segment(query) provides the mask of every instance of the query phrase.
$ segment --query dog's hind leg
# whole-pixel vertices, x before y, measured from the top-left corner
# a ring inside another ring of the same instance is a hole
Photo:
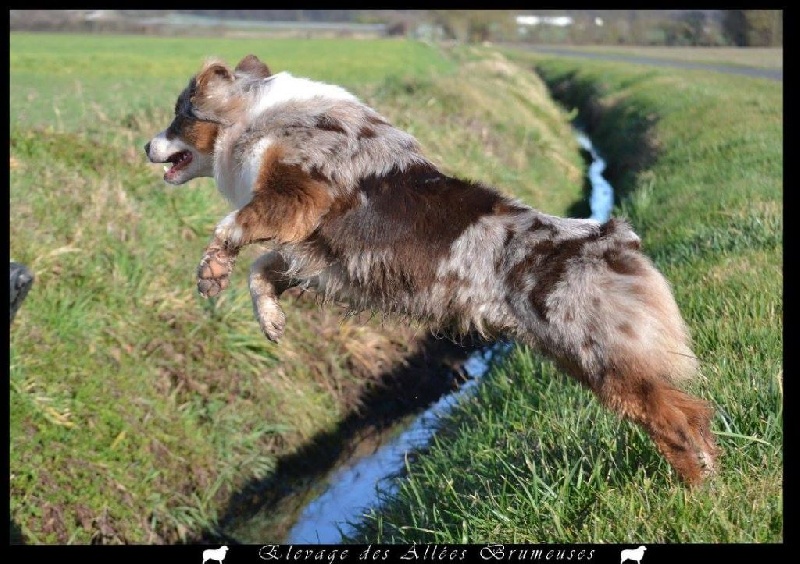
[[[251,267],[249,279],[249,286],[255,315],[265,336],[272,341],[277,342],[284,333],[286,316],[278,302],[280,295],[289,288],[296,285],[299,281],[287,275],[288,265],[280,252],[273,251],[260,256]]]

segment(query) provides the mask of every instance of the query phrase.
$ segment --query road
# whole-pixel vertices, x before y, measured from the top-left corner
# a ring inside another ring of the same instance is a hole
[[[615,61],[647,65],[709,71],[743,75],[758,78],[764,78],[783,82],[783,69],[773,69],[713,64],[714,63],[699,63],[664,59],[644,56],[582,52],[555,47],[533,46],[526,46],[518,45],[505,45],[505,47],[530,51],[544,54],[611,61]]]

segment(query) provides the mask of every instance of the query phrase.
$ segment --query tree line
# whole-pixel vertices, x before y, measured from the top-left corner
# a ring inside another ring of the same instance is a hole
[[[518,25],[516,19],[520,12],[500,10],[470,11],[430,10],[426,17],[442,27],[447,38],[462,41],[521,41],[537,43],[644,45],[768,47],[783,45],[783,12],[779,10],[685,10],[679,11],[657,10],[543,10],[536,13],[541,18],[570,17],[569,25],[541,22],[536,25]]]
[[[783,45],[783,10],[539,10],[533,11],[511,10],[167,10],[115,10],[113,14],[91,23],[88,30],[136,32],[143,18],[173,13],[201,16],[224,24],[225,20],[306,22],[384,23],[388,34],[469,42],[495,41],[582,45],[587,44],[765,47]],[[48,30],[85,30],[87,22],[82,10],[11,10],[11,29]],[[520,23],[519,16],[539,16],[538,23]]]

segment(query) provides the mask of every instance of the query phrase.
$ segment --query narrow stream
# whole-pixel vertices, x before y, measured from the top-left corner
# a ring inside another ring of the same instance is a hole
[[[576,136],[578,141],[582,148],[590,154],[591,160],[588,170],[588,175],[591,187],[590,203],[591,213],[590,218],[603,222],[607,221],[610,217],[614,202],[613,188],[607,180],[602,176],[606,168],[606,162],[597,152],[590,140],[584,133],[578,130]]]
[[[355,523],[377,508],[383,495],[392,494],[397,488],[395,478],[403,473],[407,454],[426,446],[434,435],[442,419],[461,401],[472,394],[493,363],[512,347],[510,343],[501,342],[474,352],[465,363],[464,369],[470,379],[455,392],[445,395],[414,419],[407,429],[369,455],[331,473],[327,478],[327,488],[304,508],[283,542],[287,544],[339,544],[344,536],[354,531],[350,523]],[[610,216],[613,205],[613,188],[602,175],[606,165],[586,135],[578,130],[577,138],[580,145],[591,157],[588,175],[591,187],[590,206],[592,219],[605,222]]]
[[[477,385],[481,377],[487,373],[494,357],[503,354],[510,346],[505,343],[499,343],[472,354],[463,367],[469,378],[457,391],[443,396],[412,421],[408,428],[390,442],[382,446],[373,454],[361,459],[351,466],[340,469],[330,476],[328,489],[305,507],[295,525],[289,532],[285,542],[292,544],[307,544],[311,543],[332,544],[339,543],[343,535],[352,532],[350,524],[378,506],[380,495],[393,493],[396,489],[395,477],[405,468],[405,460],[408,453],[427,445],[434,435],[440,421],[461,399],[470,395]]]

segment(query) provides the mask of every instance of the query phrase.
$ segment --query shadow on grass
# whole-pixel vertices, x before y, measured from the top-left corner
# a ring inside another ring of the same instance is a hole
[[[10,517],[9,544],[12,545],[19,545],[26,544],[20,528],[18,524]]]
[[[259,538],[259,542],[281,542],[292,526],[299,512],[316,493],[315,488],[327,474],[358,454],[369,454],[383,443],[385,433],[407,417],[418,413],[444,395],[457,389],[464,380],[459,367],[476,349],[487,344],[474,337],[464,338],[461,344],[430,334],[418,344],[417,351],[379,377],[376,384],[367,388],[354,409],[343,418],[333,430],[318,434],[295,452],[279,459],[275,470],[266,480],[253,480],[230,498],[218,521],[218,529],[203,531],[194,542],[235,544],[245,535],[234,532],[244,529],[255,534],[257,529],[267,528],[269,538]],[[257,524],[249,527],[250,520]]]

